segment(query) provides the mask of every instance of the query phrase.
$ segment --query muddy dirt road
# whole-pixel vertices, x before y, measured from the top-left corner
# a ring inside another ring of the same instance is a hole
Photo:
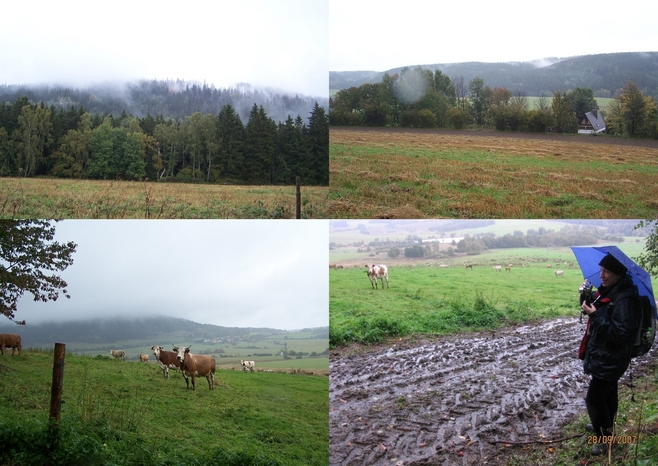
[[[556,439],[560,437],[560,428],[577,414],[585,411],[584,396],[589,382],[575,353],[585,326],[574,317],[497,331],[443,338],[433,341],[399,342],[377,350],[350,354],[344,350],[332,353],[330,367],[330,465],[442,465],[506,464],[498,455],[500,444],[490,443],[503,440],[513,442]]]

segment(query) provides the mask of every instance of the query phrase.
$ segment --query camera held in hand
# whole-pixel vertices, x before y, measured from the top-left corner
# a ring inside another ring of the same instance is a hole
[[[579,302],[582,307],[584,301],[589,305],[591,305],[593,301],[593,284],[589,280],[585,280],[580,286],[579,289],[580,297]]]

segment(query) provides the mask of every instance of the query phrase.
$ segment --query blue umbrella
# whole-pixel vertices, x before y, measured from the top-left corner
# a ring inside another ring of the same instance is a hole
[[[655,312],[656,312],[656,305],[652,287],[651,277],[648,272],[638,265],[615,246],[602,246],[598,247],[571,247],[583,274],[584,278],[588,280],[597,288],[601,287],[600,270],[599,262],[608,254],[610,254],[626,267],[641,296],[647,296]]]

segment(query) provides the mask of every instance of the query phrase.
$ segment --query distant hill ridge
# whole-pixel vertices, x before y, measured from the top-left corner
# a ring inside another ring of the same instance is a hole
[[[0,333],[17,333],[21,335],[24,347],[52,347],[57,341],[68,344],[75,343],[108,344],[118,341],[133,340],[153,340],[154,344],[161,342],[170,343],[172,338],[177,342],[232,337],[238,338],[247,336],[250,332],[275,333],[290,333],[285,330],[262,328],[225,327],[207,324],[202,324],[184,319],[165,316],[153,316],[136,319],[121,318],[95,319],[83,321],[51,322],[22,326],[18,326],[8,321],[0,325]],[[328,339],[328,328],[317,328],[318,333],[326,333]]]
[[[523,62],[494,63],[474,62],[439,64],[410,65],[380,72],[372,71],[330,71],[329,82],[331,90],[339,90],[351,87],[358,87],[366,83],[378,83],[386,73],[391,74],[398,73],[405,68],[414,68],[418,66],[426,69],[439,70],[451,78],[462,76],[466,84],[476,77],[482,78],[488,87],[505,87],[513,91],[523,91],[530,96],[538,96],[560,90],[566,91],[578,87],[584,87],[592,89],[597,97],[614,97],[615,91],[621,88],[627,80],[631,80],[641,88],[645,94],[658,98],[658,52],[629,52],[627,53],[597,54],[562,58],[549,58]]]

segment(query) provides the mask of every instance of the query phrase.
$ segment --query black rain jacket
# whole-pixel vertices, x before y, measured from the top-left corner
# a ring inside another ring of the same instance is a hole
[[[595,378],[612,381],[617,381],[627,369],[631,359],[630,353],[638,334],[641,318],[641,306],[636,287],[629,276],[622,277],[610,290],[602,287],[598,290],[601,296],[600,301],[607,297],[612,301],[598,305],[597,310],[589,315],[591,322],[589,326],[589,334],[584,361],[584,372],[591,375]]]

